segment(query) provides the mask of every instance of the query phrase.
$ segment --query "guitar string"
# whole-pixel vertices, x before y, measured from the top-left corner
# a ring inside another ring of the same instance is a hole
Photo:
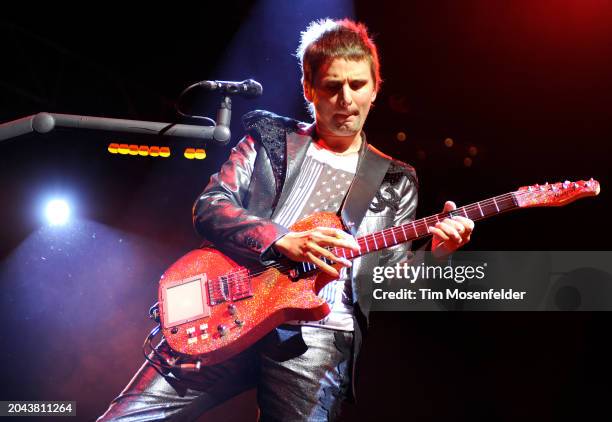
[[[401,226],[390,228],[374,234],[368,234],[357,239],[358,243],[367,243],[367,237],[374,238],[378,235],[382,238],[382,232],[389,230],[394,230],[398,232],[402,230],[402,226],[412,225],[417,226],[421,226],[429,222],[437,221],[434,215],[426,218],[407,223]],[[486,200],[480,201],[481,207],[490,205],[497,201],[501,202],[512,198],[513,194],[522,194],[528,192],[516,191],[495,197],[495,202],[492,197]],[[270,268],[274,268],[284,270],[293,268],[292,266],[288,266],[282,263],[276,263],[267,266],[261,271],[252,273],[251,276],[256,276],[261,274]],[[473,203],[449,212],[436,214],[444,218],[457,210],[465,209],[470,212],[478,208],[477,203]],[[244,272],[248,273],[248,268],[243,268],[232,273],[240,273]],[[403,243],[408,240],[403,241],[398,243]],[[415,230],[415,234],[419,234]],[[421,235],[422,237],[428,233]]]
[[[391,233],[398,233],[405,230],[401,228],[412,225],[416,229],[416,226],[427,226],[435,221],[439,221],[439,217],[445,218],[452,213],[456,215],[461,213],[461,211],[470,212],[475,211],[478,207],[478,205],[487,207],[498,202],[502,202],[517,196],[523,196],[534,193],[527,190],[522,190],[508,193],[464,206],[450,212],[440,213],[436,215],[421,219],[399,226],[387,229],[374,234],[365,235],[358,239],[358,242],[366,244],[370,240],[376,240],[377,236],[382,240],[387,235]],[[261,274],[271,268],[275,268],[282,271],[292,269],[293,265],[288,266],[282,263],[276,263],[267,266],[262,270],[252,273],[251,276],[256,276]],[[248,268],[242,268],[227,275],[234,275],[234,280],[237,276],[242,278],[249,273]],[[416,237],[411,240],[414,240],[419,237],[422,237],[430,233],[426,233],[419,236],[418,231],[414,230]],[[473,218],[475,221],[486,217],[482,214]],[[498,213],[511,210],[511,207],[498,211]],[[317,268],[314,263],[301,263],[314,266],[313,270]],[[396,243],[402,243],[409,240],[405,239]],[[519,207],[513,203],[514,208]],[[552,190],[549,187],[547,191]],[[349,250],[352,255],[353,251]],[[355,256],[351,256],[353,259]]]
[[[466,214],[479,210],[481,215],[471,218],[476,221],[489,216],[482,213],[482,206],[486,207],[496,205],[497,214],[511,209],[520,207],[514,203],[513,198],[522,197],[526,195],[536,195],[541,192],[545,192],[548,194],[555,191],[553,187],[558,185],[550,185],[543,191],[538,191],[520,190],[504,194],[464,206],[448,212],[439,213],[434,215],[380,231],[376,233],[365,235],[361,237],[357,240],[361,248],[361,243],[368,244],[368,238],[376,243],[377,237],[384,242],[385,236],[397,234],[404,231],[405,226],[412,226],[416,236],[412,240],[426,236],[429,232],[419,235],[416,226],[423,226],[427,227],[435,221],[436,223],[452,214],[459,215],[462,211]],[[235,283],[244,280],[244,276],[258,276],[271,268],[275,268],[282,272],[293,268],[295,264],[289,265],[282,263],[275,263],[266,266],[262,269],[249,274],[249,269],[245,267],[227,274],[228,282],[233,281]],[[498,204],[512,199],[511,207],[500,210]],[[297,263],[299,264],[314,265],[313,271],[317,267],[314,263]],[[396,243],[396,244],[408,242],[408,238]],[[563,193],[563,190],[558,190],[559,193]],[[336,247],[327,250],[338,249]],[[349,258],[355,258],[354,255]],[[353,254],[352,250],[348,251]]]

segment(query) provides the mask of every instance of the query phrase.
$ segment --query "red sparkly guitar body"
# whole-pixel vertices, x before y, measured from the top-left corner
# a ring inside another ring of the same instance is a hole
[[[178,354],[196,359],[205,365],[217,364],[243,351],[280,324],[292,320],[320,320],[330,312],[328,306],[317,294],[332,278],[318,271],[314,265],[289,261],[268,267],[261,266],[249,268],[239,265],[227,256],[213,248],[204,248],[189,252],[170,267],[161,278],[159,289],[159,300],[162,332],[169,346]],[[577,199],[598,194],[601,187],[596,180],[527,186],[512,192],[471,204],[446,213],[442,213],[356,238],[360,252],[339,248],[330,248],[334,255],[349,259],[406,242],[429,236],[429,228],[449,216],[463,216],[475,221],[505,212],[521,208],[565,205]],[[298,222],[291,227],[291,231],[304,231],[322,226],[343,229],[341,220],[333,213],[317,213]],[[339,270],[340,264],[333,264]]]
[[[328,304],[316,295],[332,278],[319,271],[294,280],[289,275],[291,269],[266,268],[260,275],[252,276],[253,270],[247,270],[222,253],[213,248],[204,248],[191,251],[176,262],[164,273],[160,282],[159,299],[163,333],[170,347],[180,354],[196,356],[206,365],[216,364],[244,350],[282,323],[292,320],[320,320],[329,313]],[[173,287],[190,284],[194,285],[190,290],[202,295],[203,308],[199,318],[187,318],[183,322],[178,315],[172,323],[168,301]],[[317,213],[297,223],[290,228],[295,231],[304,231],[321,226],[342,228],[341,220],[333,213]],[[222,280],[228,274],[237,274],[228,280],[232,285],[225,292],[220,291],[224,286],[215,287],[215,280]]]

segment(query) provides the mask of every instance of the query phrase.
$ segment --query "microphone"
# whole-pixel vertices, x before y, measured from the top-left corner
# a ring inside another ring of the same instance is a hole
[[[247,98],[254,98],[262,95],[263,89],[261,84],[252,79],[248,79],[241,82],[225,81],[209,81],[207,80],[199,82],[197,85],[207,91],[217,91],[223,94],[230,95],[238,95]]]

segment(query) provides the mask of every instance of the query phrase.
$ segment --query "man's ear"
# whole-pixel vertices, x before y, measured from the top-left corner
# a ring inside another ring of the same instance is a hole
[[[377,96],[377,91],[374,91],[371,98],[371,103],[375,103],[374,102]]]
[[[304,96],[307,101],[313,103],[314,93],[311,85],[308,81],[304,80],[303,83]]]

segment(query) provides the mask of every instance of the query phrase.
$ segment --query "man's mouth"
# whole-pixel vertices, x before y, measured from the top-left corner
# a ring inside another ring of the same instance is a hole
[[[355,113],[338,113],[335,115],[337,119],[342,120],[346,120],[352,117],[358,115]]]

